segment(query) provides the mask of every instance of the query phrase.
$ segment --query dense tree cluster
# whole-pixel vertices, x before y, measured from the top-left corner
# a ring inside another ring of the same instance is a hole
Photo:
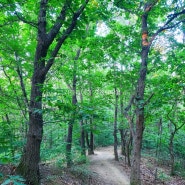
[[[120,159],[116,148],[121,145],[122,154],[126,156],[127,162],[131,167],[130,185],[141,185],[140,169],[141,151],[152,150],[159,162],[165,157],[169,161],[171,169],[171,175],[175,174],[178,168],[184,168],[185,160],[184,122],[185,98],[185,79],[184,75],[185,63],[185,17],[184,0],[142,0],[122,1],[116,0],[112,1],[106,0],[63,0],[59,2],[54,0],[26,1],[3,0],[0,4],[0,37],[1,41],[0,50],[0,163],[14,162],[18,164],[16,169],[17,173],[26,179],[27,184],[39,185],[39,162],[44,160],[59,159],[69,167],[75,164],[75,160],[86,161],[86,149],[89,155],[94,153],[94,147],[101,146],[114,145],[115,161]]]

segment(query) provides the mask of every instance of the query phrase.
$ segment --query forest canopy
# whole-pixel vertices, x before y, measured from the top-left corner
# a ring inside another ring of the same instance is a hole
[[[170,167],[170,174],[174,175],[184,171],[185,165],[185,78],[184,74],[185,66],[185,17],[184,0],[140,0],[124,1],[116,0],[112,1],[106,0],[63,0],[59,1],[53,0],[27,1],[1,0],[0,5],[0,97],[0,164],[12,163],[16,166],[15,172],[25,179],[26,184],[36,185],[40,184],[39,163],[54,160],[60,161],[61,165],[70,168],[75,165],[77,161],[87,162],[87,155],[93,155],[96,147],[113,145],[115,160],[119,160],[118,146],[121,146],[121,152],[126,158],[126,163],[131,166],[130,179],[130,185],[142,185],[140,165],[142,154],[148,152],[160,163],[165,159]]]

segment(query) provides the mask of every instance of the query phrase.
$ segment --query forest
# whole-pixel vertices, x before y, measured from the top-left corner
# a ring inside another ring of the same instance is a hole
[[[0,148],[0,184],[5,185],[11,184],[20,185],[51,185],[61,184],[68,185],[77,184],[86,185],[90,184],[95,185],[155,185],[159,184],[178,185],[185,185],[185,78],[184,74],[185,68],[185,1],[180,0],[43,0],[0,0]],[[118,173],[124,174],[126,180],[118,179]],[[95,163],[99,166],[95,169]],[[120,170],[116,172],[118,165]],[[105,172],[109,174],[105,177]]]

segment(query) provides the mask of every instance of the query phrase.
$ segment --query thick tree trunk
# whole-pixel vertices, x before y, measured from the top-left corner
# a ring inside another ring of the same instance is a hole
[[[19,173],[25,177],[27,181],[27,184],[34,185],[38,185],[39,183],[39,164],[38,166],[40,159],[40,147],[42,139],[43,130],[43,126],[42,105],[42,90],[41,90],[44,80],[44,78],[36,76],[39,74],[34,73],[32,80],[32,87],[31,96],[29,118],[29,128],[27,138],[27,142],[23,152],[24,152],[19,165],[17,169],[18,173]]]
[[[140,76],[138,82],[138,84],[136,92],[136,126],[135,131],[133,137],[133,158],[131,168],[131,175],[130,179],[131,181],[131,185],[141,185],[140,170],[141,155],[142,139],[144,127],[144,97],[145,83],[147,68],[147,60],[148,56],[149,48],[148,46],[144,47],[143,47],[141,56],[142,60],[140,72]]]

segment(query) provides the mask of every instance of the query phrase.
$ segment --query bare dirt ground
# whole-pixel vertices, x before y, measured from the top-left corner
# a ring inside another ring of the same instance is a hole
[[[127,174],[125,173],[123,168],[120,164],[120,163],[115,161],[114,158],[113,147],[107,147],[105,148],[101,148],[95,151],[95,155],[93,155],[89,156],[90,164],[90,165],[89,169],[94,173],[101,177],[102,181],[104,181],[104,184],[109,185],[129,185],[129,178]]]

